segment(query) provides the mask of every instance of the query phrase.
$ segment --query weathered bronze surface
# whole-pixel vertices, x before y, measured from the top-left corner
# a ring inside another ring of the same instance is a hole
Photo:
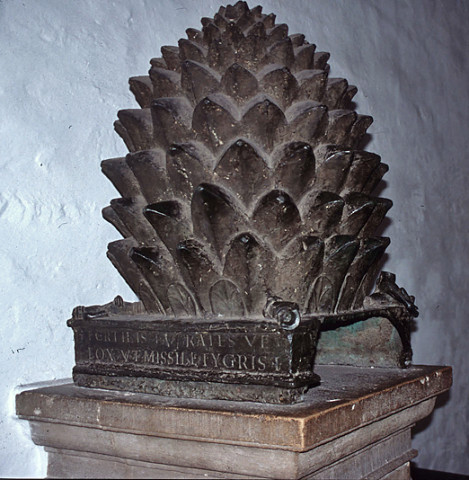
[[[102,211],[105,219],[112,223],[125,238],[109,244],[108,256],[141,301],[130,306],[118,298],[108,306],[77,308],[69,324],[75,331],[77,364],[74,371],[75,381],[81,385],[210,398],[237,398],[271,402],[293,402],[318,380],[312,369],[320,330],[317,362],[377,366],[405,366],[411,361],[410,324],[417,312],[413,298],[395,284],[394,275],[382,272],[375,293],[371,294],[389,238],[374,235],[393,202],[371,195],[388,168],[378,155],[361,150],[363,138],[373,118],[354,112],[351,102],[357,90],[344,79],[329,78],[328,53],[320,52],[300,34],[289,35],[287,24],[275,24],[275,16],[262,14],[262,7],[249,8],[244,1],[221,8],[214,18],[202,18],[202,30],[190,29],[177,47],[161,47],[162,57],[151,60],[149,76],[130,78],[130,87],[141,108],[119,111],[115,128],[131,152],[127,156],[103,161],[102,169],[121,195]],[[222,387],[227,384],[238,385],[234,391]]]

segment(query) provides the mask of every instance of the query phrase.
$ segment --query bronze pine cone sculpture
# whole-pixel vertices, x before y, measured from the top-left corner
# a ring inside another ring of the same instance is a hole
[[[304,318],[320,322],[324,331],[345,328],[335,341],[347,343],[355,323],[374,317],[386,317],[399,334],[402,348],[397,362],[403,367],[410,359],[409,322],[417,313],[411,297],[394,283],[394,275],[382,273],[375,293],[370,296],[389,239],[374,235],[393,202],[371,194],[388,169],[378,155],[359,149],[372,117],[357,114],[350,105],[357,89],[342,78],[329,78],[328,53],[318,51],[301,34],[289,35],[287,24],[276,24],[274,14],[264,15],[260,6],[250,9],[244,1],[221,8],[213,18],[202,18],[203,30],[189,29],[177,47],[161,47],[162,57],[152,59],[149,76],[134,77],[128,82],[141,108],[119,111],[115,128],[131,152],[124,158],[105,160],[101,168],[122,196],[102,211],[105,219],[112,223],[125,238],[109,244],[108,256],[141,301],[129,310],[167,320],[218,321],[277,319],[284,330],[294,330]],[[296,384],[300,369],[311,381],[314,334],[306,348],[305,343],[296,368],[289,367],[289,386]],[[88,317],[126,309],[120,299],[103,310],[87,307]],[[80,317],[84,310],[76,310],[74,317]],[[157,370],[156,377],[168,378]]]
[[[178,47],[162,47],[162,58],[153,59],[149,76],[130,78],[130,85],[142,109],[120,111],[115,127],[131,152],[127,157],[103,161],[103,170],[122,196],[104,210],[104,215],[126,239],[109,244],[109,257],[144,304],[147,311],[167,316],[201,316],[206,315],[261,316],[270,296],[297,304],[301,314],[342,312],[360,309],[376,278],[377,266],[390,240],[372,235],[393,203],[370,195],[388,168],[377,155],[357,149],[372,119],[349,108],[357,89],[344,79],[328,78],[327,53],[315,52],[315,46],[306,42],[303,35],[288,35],[288,26],[275,24],[275,16],[262,14],[260,6],[250,10],[244,1],[219,10],[214,19],[204,18],[202,31],[187,29],[188,39],[181,39]]]

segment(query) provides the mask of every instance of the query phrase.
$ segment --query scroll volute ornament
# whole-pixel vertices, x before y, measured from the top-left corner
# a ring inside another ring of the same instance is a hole
[[[179,40],[178,47],[162,47],[162,57],[152,59],[149,75],[130,78],[130,88],[141,108],[120,111],[114,127],[129,149],[127,157],[105,160],[101,167],[121,195],[102,211],[105,219],[114,225],[124,238],[110,244],[107,255],[141,301],[140,311],[171,321],[187,318],[193,322],[223,319],[263,320],[275,317],[283,327],[294,329],[305,319],[316,319],[326,329],[346,326],[376,315],[388,318],[399,333],[404,346],[397,363],[409,362],[408,327],[411,316],[416,313],[412,298],[397,288],[389,274],[376,294],[369,296],[379,272],[380,262],[390,239],[374,235],[393,202],[371,195],[388,168],[377,155],[359,149],[372,117],[355,113],[350,103],[357,90],[344,79],[329,77],[328,53],[320,52],[300,34],[289,35],[287,24],[276,24],[274,14],[264,15],[260,6],[250,9],[245,1],[222,7],[213,18],[202,18],[202,30],[187,29],[187,38]]]

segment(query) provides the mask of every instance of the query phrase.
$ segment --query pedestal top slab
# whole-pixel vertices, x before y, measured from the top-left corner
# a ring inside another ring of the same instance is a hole
[[[414,366],[404,370],[396,369],[347,367],[339,366],[317,366],[317,372],[321,377],[321,385],[306,393],[304,403],[288,406],[253,403],[206,400],[180,399],[154,395],[86,388],[68,384],[25,391],[18,395],[16,402],[18,416],[27,420],[68,424],[100,429],[153,436],[242,445],[251,445],[302,452],[377,420],[441,394],[450,388],[452,381],[452,367]]]

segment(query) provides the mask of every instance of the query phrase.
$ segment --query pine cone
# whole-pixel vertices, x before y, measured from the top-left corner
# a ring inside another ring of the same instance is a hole
[[[275,16],[262,14],[262,7],[250,8],[242,1],[222,8],[213,18],[202,18],[203,30],[187,29],[187,39],[180,39],[178,47],[163,46],[161,58],[152,59],[149,76],[130,78],[130,88],[142,108],[119,111],[115,128],[131,152],[124,158],[105,160],[101,168],[122,195],[102,212],[125,238],[109,245],[108,256],[150,313],[166,316],[199,316],[259,317],[272,299],[297,305],[301,314],[350,312],[361,309],[376,279],[379,262],[390,239],[373,236],[393,202],[370,195],[388,168],[377,155],[358,149],[373,118],[355,113],[350,102],[358,89],[340,78],[329,78],[328,53],[319,52],[300,34],[288,35],[288,25],[275,23]]]

